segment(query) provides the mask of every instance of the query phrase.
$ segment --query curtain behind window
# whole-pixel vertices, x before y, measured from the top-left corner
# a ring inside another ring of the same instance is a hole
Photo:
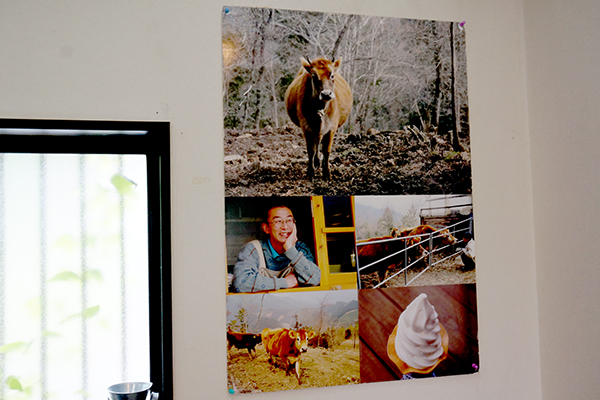
[[[123,381],[149,381],[148,262],[148,225],[146,160],[144,155],[104,155],[18,154],[0,154],[0,399],[106,399],[106,386]]]

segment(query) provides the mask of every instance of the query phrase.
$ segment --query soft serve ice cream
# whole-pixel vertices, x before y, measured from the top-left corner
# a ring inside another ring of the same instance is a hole
[[[422,293],[412,301],[400,316],[398,321],[397,332],[395,340],[395,349],[398,356],[401,360],[409,366],[415,369],[420,370],[426,369],[435,365],[443,355],[444,351],[442,344],[442,337],[440,332],[442,328],[439,322],[438,315],[433,306],[429,301],[426,294]]]

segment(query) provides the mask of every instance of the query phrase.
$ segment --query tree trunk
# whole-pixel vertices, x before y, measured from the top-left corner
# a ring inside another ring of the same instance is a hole
[[[436,76],[434,86],[434,95],[435,103],[433,111],[432,122],[434,123],[436,131],[439,133],[440,116],[441,104],[442,100],[441,83],[442,64],[440,55],[441,51],[441,43],[438,43],[437,31],[436,30],[437,22],[432,20],[432,35],[433,39],[432,42],[435,46],[434,53],[434,63],[436,67]]]
[[[454,27],[455,23],[451,21],[450,26],[451,52],[451,67],[452,75],[451,73],[452,89],[452,118],[454,125],[451,140],[454,151],[463,151],[459,141],[459,136],[461,128],[460,125],[460,103],[458,97],[458,88],[456,50],[456,42],[454,32]]]
[[[252,51],[252,74],[257,73],[257,77],[253,79],[255,87],[255,101],[253,106],[254,110],[252,117],[254,120],[254,130],[259,128],[261,112],[260,106],[261,100],[261,85],[259,84],[262,79],[265,70],[264,61],[264,53],[266,41],[266,31],[271,22],[273,9],[268,9],[265,16],[261,11],[261,21],[257,23],[257,31],[254,44]]]
[[[333,48],[331,56],[333,61],[334,60],[335,60],[341,42],[353,17],[353,15],[349,15],[346,21],[337,38]]]

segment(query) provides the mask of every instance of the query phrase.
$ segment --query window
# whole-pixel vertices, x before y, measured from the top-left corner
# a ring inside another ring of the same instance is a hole
[[[0,120],[0,399],[85,399],[106,398],[106,387],[122,381],[150,381],[162,400],[172,398],[172,366],[169,183],[169,124],[160,122],[109,122]]]
[[[316,239],[319,259],[328,266],[326,274],[322,274],[322,283],[336,289],[349,289],[356,288],[357,283],[354,217],[354,197],[330,197],[325,196],[312,198],[315,217],[315,225]]]

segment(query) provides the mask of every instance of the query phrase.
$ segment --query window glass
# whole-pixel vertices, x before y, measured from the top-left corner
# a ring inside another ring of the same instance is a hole
[[[325,220],[325,225],[327,228],[338,227],[353,227],[352,209],[350,197],[345,196],[343,197],[323,197]]]
[[[38,154],[8,153],[0,155],[0,381],[0,398],[8,400],[54,398],[67,399],[106,398],[106,387],[114,383],[133,380],[150,381],[148,283],[148,212],[146,155]]]
[[[346,232],[342,233],[331,233],[327,234],[327,251],[329,259],[329,268],[331,273],[350,272],[356,272],[355,249],[355,239],[354,232]]]

